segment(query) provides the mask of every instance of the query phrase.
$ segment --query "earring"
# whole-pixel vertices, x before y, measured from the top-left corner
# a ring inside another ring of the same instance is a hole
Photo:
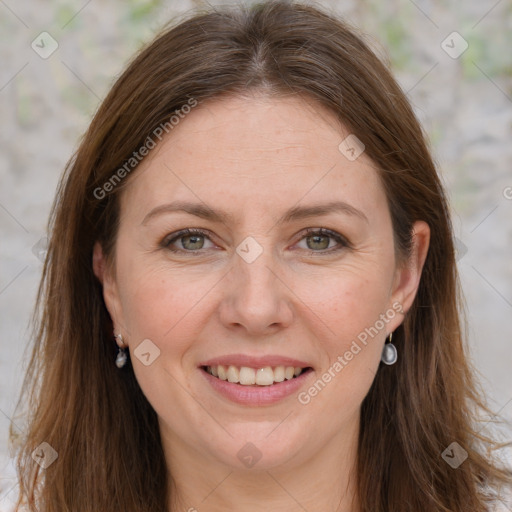
[[[381,357],[382,362],[388,365],[392,365],[396,363],[398,356],[396,346],[391,342],[392,338],[392,333],[390,333],[389,338],[389,342],[384,345]]]
[[[126,346],[124,342],[123,338],[121,334],[114,334],[115,339],[116,337],[120,342],[122,346],[119,347],[118,353],[116,357],[115,363],[118,368],[120,368],[124,367],[127,361],[128,357],[126,351],[124,347]]]

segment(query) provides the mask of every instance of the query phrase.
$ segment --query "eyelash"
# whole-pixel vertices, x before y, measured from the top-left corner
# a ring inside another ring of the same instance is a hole
[[[339,246],[321,251],[308,250],[312,254],[318,254],[322,255],[337,252],[345,248],[351,248],[350,244],[346,238],[335,232],[325,228],[307,228],[303,233],[302,237],[299,241],[309,236],[317,235],[330,237],[340,244]],[[162,247],[169,250],[174,253],[185,253],[195,255],[201,254],[201,249],[195,251],[193,250],[188,250],[171,248],[172,243],[187,235],[197,235],[204,236],[209,239],[208,231],[196,228],[187,228],[169,236],[164,239],[161,244]]]

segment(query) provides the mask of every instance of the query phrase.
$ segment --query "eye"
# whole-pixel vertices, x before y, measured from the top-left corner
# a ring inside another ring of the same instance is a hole
[[[349,242],[340,234],[324,228],[309,228],[305,231],[305,235],[300,241],[306,240],[306,247],[303,248],[312,252],[318,252],[320,253],[325,252],[329,253],[338,251],[342,249],[350,246]],[[331,245],[331,241],[335,241],[338,245],[334,244],[334,246]]]
[[[339,251],[350,246],[349,242],[343,236],[336,232],[323,228],[309,228],[304,232],[301,241],[305,240],[307,247],[301,247],[305,250],[309,250],[312,253],[330,253]],[[204,244],[205,239],[211,241],[207,231],[195,228],[188,228],[170,235],[162,241],[161,246],[175,253],[188,253],[195,254],[204,249],[208,249]],[[180,247],[173,246],[180,241]],[[334,240],[337,244],[331,245]]]
[[[162,246],[174,252],[185,252],[194,253],[194,252],[204,248],[204,238],[210,240],[206,231],[199,229],[184,229],[164,239],[162,243]],[[172,247],[175,242],[180,241],[181,248],[176,248]]]

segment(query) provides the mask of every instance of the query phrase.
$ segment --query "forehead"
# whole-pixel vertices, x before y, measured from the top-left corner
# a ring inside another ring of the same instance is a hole
[[[143,210],[161,203],[179,199],[199,200],[212,207],[256,207],[278,211],[281,205],[286,208],[298,202],[312,202],[350,199],[363,208],[385,199],[375,164],[363,153],[354,160],[350,160],[338,146],[350,133],[333,113],[312,100],[297,96],[280,98],[256,97],[231,97],[208,101],[197,106],[185,116],[137,167],[126,190],[122,194],[122,204],[131,203],[130,210]]]

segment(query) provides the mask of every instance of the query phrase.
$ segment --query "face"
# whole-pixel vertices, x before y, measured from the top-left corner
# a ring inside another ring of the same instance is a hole
[[[339,149],[340,142],[350,134],[329,111],[298,98],[279,99],[234,97],[201,104],[187,115],[136,169],[121,197],[121,218],[115,250],[115,272],[108,273],[100,245],[95,245],[94,268],[103,285],[105,301],[116,329],[128,345],[136,378],[158,416],[164,441],[177,453],[187,453],[234,468],[248,467],[246,455],[257,457],[259,469],[299,465],[325,447],[335,446],[357,429],[360,406],[377,372],[386,336],[401,323],[414,298],[428,244],[428,226],[416,222],[413,255],[406,269],[396,266],[391,220],[383,187],[374,164],[364,152],[354,161]],[[308,368],[294,378],[287,367]],[[212,366],[217,376],[208,374],[203,366]],[[175,202],[192,204],[179,209]]]

